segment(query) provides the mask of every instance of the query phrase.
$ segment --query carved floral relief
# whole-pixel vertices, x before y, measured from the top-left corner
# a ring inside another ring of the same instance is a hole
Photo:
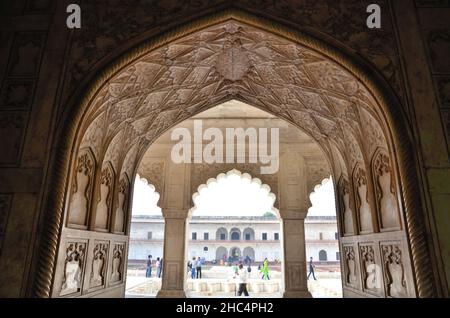
[[[357,281],[357,264],[355,252],[353,246],[344,246],[344,267],[345,271],[344,275],[344,280],[345,284],[352,287],[356,287]]]
[[[342,175],[338,184],[339,198],[341,217],[343,221],[343,228],[345,234],[354,234],[353,225],[353,220],[352,211],[350,205],[350,188],[348,180]]]
[[[370,206],[368,200],[368,195],[367,180],[365,171],[359,166],[357,166],[354,172],[354,177],[353,175],[354,182],[353,182],[355,190],[356,211],[357,211],[359,221],[360,231],[368,232],[373,230],[372,224],[371,211]]]
[[[115,215],[115,220],[114,231],[123,233],[125,230],[125,224],[127,219],[128,201],[129,183],[128,178],[125,173],[119,181],[119,186],[117,200],[117,207]]]
[[[384,267],[385,285],[387,295],[393,297],[407,297],[407,289],[405,275],[404,265],[402,257],[402,250],[399,244],[393,244],[389,245],[382,245],[382,254]]]
[[[124,253],[125,245],[123,244],[115,244],[113,250],[113,254],[111,268],[111,275],[110,282],[118,282],[123,280],[124,258]]]
[[[378,291],[381,287],[381,270],[380,266],[376,263],[374,247],[371,245],[360,245],[361,268],[363,280],[363,288],[367,290]]]
[[[77,161],[74,173],[72,188],[72,195],[70,203],[68,220],[69,226],[72,224],[83,226],[87,224],[87,217],[89,213],[89,210],[92,197],[93,184],[95,167],[95,160],[89,148],[81,151]]]
[[[101,173],[99,195],[97,208],[96,215],[95,227],[98,229],[107,229],[109,220],[111,215],[112,203],[113,191],[114,175],[114,171],[109,161],[104,168]]]
[[[84,242],[70,242],[66,244],[66,256],[64,264],[64,273],[62,285],[60,292],[60,296],[63,296],[71,294],[80,292],[81,291],[83,275],[84,271],[84,262],[87,244]]]
[[[108,250],[109,244],[106,242],[96,242],[93,252],[93,258],[91,268],[90,284],[90,288],[97,287],[104,285],[106,276],[107,260]]]
[[[376,201],[380,220],[381,228],[384,229],[399,229],[399,221],[397,201],[395,195],[395,187],[389,157],[381,151],[378,151],[373,160],[373,173],[376,197]]]

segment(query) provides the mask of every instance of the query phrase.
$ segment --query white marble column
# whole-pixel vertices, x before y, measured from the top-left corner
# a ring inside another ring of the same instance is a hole
[[[187,211],[162,210],[165,221],[164,238],[163,273],[162,271],[162,286],[160,291],[158,292],[157,297],[165,297],[172,298],[179,297],[181,298],[186,296],[184,289],[184,284],[186,272],[186,267],[184,263],[185,253],[185,243],[186,223]]]
[[[305,242],[304,219],[307,214],[296,211],[281,211],[282,218],[284,249],[284,269],[285,291],[283,297],[288,298],[308,298],[312,297],[311,293],[308,291],[307,282],[306,257]]]

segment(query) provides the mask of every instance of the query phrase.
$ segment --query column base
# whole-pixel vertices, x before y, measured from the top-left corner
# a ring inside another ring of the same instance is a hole
[[[311,293],[308,291],[285,291],[283,294],[283,298],[313,298]]]
[[[186,298],[186,294],[185,294],[184,290],[161,290],[157,292],[156,298]]]

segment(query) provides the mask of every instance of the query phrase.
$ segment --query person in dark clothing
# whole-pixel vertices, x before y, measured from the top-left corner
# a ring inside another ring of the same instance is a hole
[[[310,257],[309,266],[309,273],[307,277],[308,280],[311,274],[312,274],[312,275],[315,281],[316,280],[317,280],[315,276],[313,261],[313,257]]]
[[[202,278],[202,270],[201,272],[202,266],[202,262],[200,258],[201,257],[198,257],[196,267],[196,277],[197,279]]]
[[[147,278],[151,278],[152,270],[152,255],[148,255],[147,265],[146,270],[146,276]]]

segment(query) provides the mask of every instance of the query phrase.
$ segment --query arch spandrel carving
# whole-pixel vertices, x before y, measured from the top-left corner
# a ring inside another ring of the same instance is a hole
[[[94,185],[94,176],[96,169],[96,163],[95,158],[90,148],[85,148],[80,150],[74,169],[71,191],[71,196],[68,214],[68,220],[67,222],[69,227],[87,227],[88,218],[90,214],[90,208],[92,201]]]
[[[335,124],[326,119],[345,112],[353,104],[349,100],[368,95],[365,88],[347,71],[325,58],[320,54],[300,45],[295,45],[284,39],[258,30],[242,23],[232,21],[222,25],[208,28],[201,33],[188,36],[140,58],[133,67],[129,67],[109,80],[109,84],[102,89],[107,92],[105,99],[114,101],[110,106],[109,118],[111,123],[108,134],[114,134],[126,124],[120,124],[126,119],[131,123],[139,120],[142,133],[150,140],[155,138],[173,123],[187,118],[205,107],[205,100],[220,100],[237,94],[244,100],[289,119],[295,118],[298,114],[291,115],[291,111],[304,111],[320,122],[319,126],[312,124],[307,127],[308,133],[318,138],[323,135],[336,137]],[[279,68],[290,68],[290,73],[297,74],[301,72],[307,80],[300,83],[293,76],[280,76]],[[238,75],[222,74],[227,67]],[[229,56],[245,62],[233,64]],[[367,105],[367,97],[359,104]],[[190,109],[183,113],[182,109]],[[292,64],[292,59],[298,62]],[[287,113],[286,107],[291,108]]]

